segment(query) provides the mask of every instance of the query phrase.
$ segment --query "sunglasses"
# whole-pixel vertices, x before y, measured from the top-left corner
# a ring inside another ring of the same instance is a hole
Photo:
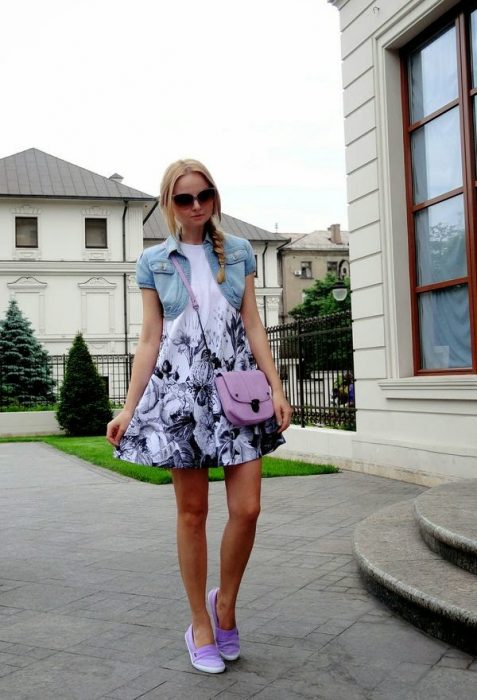
[[[208,188],[201,191],[195,196],[191,194],[187,193],[173,195],[172,199],[174,200],[175,205],[181,208],[185,208],[192,207],[196,201],[200,204],[204,204],[211,201],[215,198],[216,192],[214,188]]]

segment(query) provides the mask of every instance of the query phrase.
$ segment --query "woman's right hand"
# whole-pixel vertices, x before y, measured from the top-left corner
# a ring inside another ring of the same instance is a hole
[[[132,418],[132,412],[123,409],[119,414],[108,423],[106,435],[107,439],[113,446],[117,447],[129,424]]]

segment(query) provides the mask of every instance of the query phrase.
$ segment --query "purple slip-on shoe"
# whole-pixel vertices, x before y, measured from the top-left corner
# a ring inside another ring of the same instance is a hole
[[[195,669],[208,673],[220,673],[225,671],[225,666],[215,644],[207,645],[197,648],[194,642],[192,625],[190,625],[185,634],[185,640],[189,652],[191,663]]]
[[[215,637],[218,650],[222,658],[228,661],[233,661],[238,659],[240,655],[240,648],[239,635],[237,626],[230,630],[224,630],[219,627],[216,607],[217,601],[218,588],[214,588],[208,594],[208,602],[211,610],[215,631]]]

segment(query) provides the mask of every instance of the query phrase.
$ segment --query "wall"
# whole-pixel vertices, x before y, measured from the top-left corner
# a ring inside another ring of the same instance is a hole
[[[352,451],[352,462],[393,475],[398,470],[442,479],[476,476],[477,434],[472,427],[475,423],[477,377],[414,377],[412,363],[406,216],[405,202],[399,49],[456,3],[431,0],[376,0],[349,0],[339,3],[342,44],[347,182],[349,207],[350,248],[357,415],[357,432]]]
[[[142,203],[129,205],[125,220],[126,230],[126,262],[123,262],[123,219],[124,207],[122,202],[106,202],[47,200],[4,200],[0,200],[0,318],[4,316],[10,297],[15,295],[22,310],[31,322],[37,337],[52,355],[66,353],[76,332],[82,331],[91,351],[100,354],[124,352],[124,288],[126,284],[129,323],[128,332],[131,337],[130,351],[134,349],[137,340],[141,318],[139,292],[134,281],[135,260],[142,249]],[[38,249],[15,249],[15,216],[38,216]],[[84,239],[84,221],[86,217],[107,217],[107,249],[86,249]]]
[[[310,248],[301,250],[297,249],[282,249],[283,289],[283,314],[285,324],[294,320],[289,314],[290,310],[302,303],[304,290],[313,286],[316,280],[325,278],[328,271],[328,262],[335,262],[339,265],[344,260],[348,260],[349,252],[347,246],[339,250],[315,250]],[[312,278],[306,278],[295,275],[294,273],[301,270],[301,263],[306,261],[311,262]]]
[[[251,241],[252,246],[254,253],[257,257],[257,275],[255,279],[255,289],[257,300],[257,304],[260,316],[265,326],[274,326],[279,324],[279,310],[282,293],[282,289],[279,283],[278,274],[278,254],[277,250],[278,244],[270,241],[266,242],[256,241]]]

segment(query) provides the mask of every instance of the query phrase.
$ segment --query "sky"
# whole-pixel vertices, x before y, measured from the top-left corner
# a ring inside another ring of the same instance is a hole
[[[171,161],[190,156],[205,162],[219,187],[224,212],[271,231],[304,233],[338,223],[347,228],[339,23],[338,11],[325,0],[168,0],[78,0],[16,0],[2,6],[2,40],[0,44],[0,63],[2,70],[3,108],[0,114],[0,158],[34,147],[105,176],[118,172],[124,177],[124,184],[157,196],[162,174]]]

